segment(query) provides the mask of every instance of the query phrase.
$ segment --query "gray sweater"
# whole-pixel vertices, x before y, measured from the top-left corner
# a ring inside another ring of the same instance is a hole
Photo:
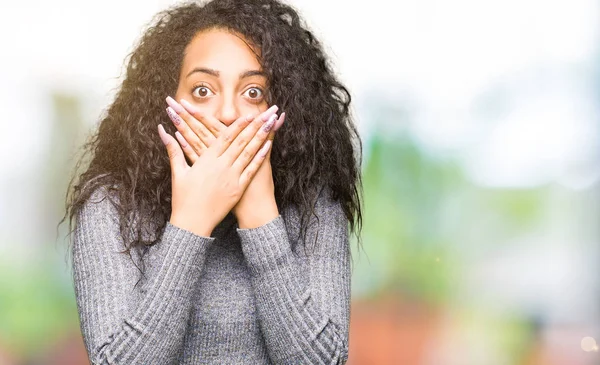
[[[307,248],[299,238],[299,212],[289,207],[276,218],[260,227],[241,230],[231,212],[215,229],[210,237],[201,236],[167,223],[160,239],[143,257],[146,278],[138,282],[141,274],[128,254],[118,253],[125,248],[120,233],[117,211],[110,200],[118,201],[114,194],[107,199],[107,188],[97,189],[77,215],[73,244],[73,276],[81,329],[90,361],[95,364],[344,364],[348,356],[351,269],[347,222],[339,202],[332,201],[328,191],[320,195],[315,209],[319,222],[313,217],[306,236]],[[140,259],[132,250],[133,260]]]

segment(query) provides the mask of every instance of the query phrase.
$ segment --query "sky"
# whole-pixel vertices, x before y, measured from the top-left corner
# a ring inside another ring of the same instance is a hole
[[[598,54],[599,34],[598,30],[599,4],[591,0],[550,1],[532,0],[447,1],[425,0],[352,2],[336,0],[298,0],[289,2],[298,9],[324,44],[340,77],[348,86],[356,101],[357,123],[364,139],[368,139],[372,129],[372,114],[364,104],[379,99],[406,104],[412,112],[409,126],[390,120],[391,128],[408,131],[417,141],[434,154],[458,158],[473,181],[490,186],[534,186],[557,180],[575,189],[588,186],[599,177],[588,166],[597,166],[598,137],[596,92],[589,78]],[[47,143],[48,109],[47,90],[56,90],[85,94],[84,115],[90,126],[110,101],[126,56],[143,28],[157,11],[177,2],[171,1],[116,1],[88,2],[67,0],[47,1],[35,0],[27,2],[5,2],[1,4],[0,41],[6,51],[0,62],[0,107],[6,114],[0,130],[0,141],[3,149],[14,153],[0,160],[0,169],[24,171],[34,168]]]

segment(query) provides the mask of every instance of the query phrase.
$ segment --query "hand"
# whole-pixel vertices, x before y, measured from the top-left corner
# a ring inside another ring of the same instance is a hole
[[[188,160],[193,164],[220,134],[225,127],[219,120],[202,114],[199,110],[188,102],[182,99],[180,104],[168,96],[166,102],[171,106],[166,110],[178,130],[177,137]],[[232,210],[236,216],[241,228],[250,228],[259,226],[271,220],[279,215],[274,197],[274,186],[272,175],[269,151],[265,160],[243,194],[239,201]],[[273,140],[275,131],[280,128],[285,119],[285,113],[282,113],[269,134],[268,140]]]
[[[172,213],[170,219],[171,224],[203,236],[209,236],[214,228],[238,202],[243,193],[265,159],[272,142],[267,140],[270,129],[275,123],[274,117],[270,119],[271,123],[265,124],[264,120],[275,114],[274,107],[256,117],[243,117],[238,119],[222,133],[202,154],[191,167],[187,164],[182,150],[174,138],[166,133],[162,125],[158,126],[159,135],[166,146],[170,161],[172,181]]]
[[[167,113],[178,131],[176,135],[187,158],[191,165],[197,160],[204,150],[211,146],[212,142],[220,136],[220,135],[227,127],[217,119],[208,115],[204,115],[199,109],[182,98],[180,104],[171,97],[167,97],[166,100],[169,106]],[[274,126],[267,139],[273,140],[275,133],[281,126],[285,119],[285,113],[282,113]]]

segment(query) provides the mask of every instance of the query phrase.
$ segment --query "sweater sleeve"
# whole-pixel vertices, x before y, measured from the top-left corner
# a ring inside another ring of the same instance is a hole
[[[348,223],[340,203],[332,201],[328,194],[322,194],[318,199],[315,211],[318,217],[318,224],[310,224],[307,233],[307,247],[293,250],[284,220],[281,215],[260,227],[248,229],[237,229],[246,261],[250,271],[260,324],[271,359],[277,364],[343,364],[347,361],[349,329],[351,272],[349,258]],[[292,223],[298,227],[299,223],[295,217]],[[316,236],[316,246],[311,245]]]
[[[106,188],[100,188],[94,192],[78,213],[74,235],[72,260],[76,299],[82,334],[91,364],[171,364],[178,356],[183,342],[193,294],[193,290],[204,264],[207,248],[215,238],[200,236],[167,223],[160,239],[147,253],[153,257],[153,264],[146,266],[143,288],[134,288],[139,279],[140,273],[130,256],[122,253],[124,246],[120,233],[117,211],[107,197]]]

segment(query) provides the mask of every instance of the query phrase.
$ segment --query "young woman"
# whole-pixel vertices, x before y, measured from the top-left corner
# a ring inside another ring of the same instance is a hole
[[[188,3],[160,13],[130,56],[124,81],[85,150],[91,157],[89,164],[69,191],[67,216],[75,223],[72,247],[75,291],[84,341],[92,364],[344,364],[348,356],[351,270],[349,232],[359,233],[361,224],[360,173],[361,144],[349,113],[350,94],[333,74],[320,45],[292,8],[275,0],[215,0],[205,4]]]

